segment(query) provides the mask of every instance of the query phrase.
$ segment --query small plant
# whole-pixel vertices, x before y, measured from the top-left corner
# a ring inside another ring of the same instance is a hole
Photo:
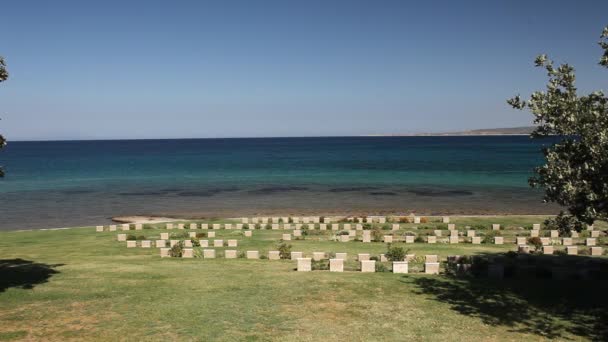
[[[345,235],[349,235],[349,232],[347,231],[341,231],[336,234],[336,235],[340,236]]]
[[[541,239],[538,237],[531,237],[529,238],[528,239],[528,244],[532,245],[534,247],[535,251],[539,251],[541,250],[543,245]]]
[[[320,261],[312,260],[311,265],[311,269],[314,270],[329,270],[329,260],[325,259],[323,260],[318,260]]]
[[[399,223],[410,223],[410,221],[408,217],[402,217],[398,219]]]
[[[494,239],[497,235],[498,236],[500,235],[494,231],[487,231],[489,232],[485,233],[484,238],[482,242],[485,244],[490,244],[494,243]]]
[[[386,224],[382,226],[381,229],[384,230],[389,230],[391,229],[390,225]]]
[[[197,233],[196,234],[196,238],[200,239],[201,238],[205,238],[207,235],[208,234],[203,232],[199,232]]]
[[[279,255],[281,259],[290,259],[291,257],[291,250],[292,246],[290,244],[282,243],[278,245],[278,247]]]
[[[137,237],[135,235],[129,234],[126,236],[126,240],[130,241],[137,240]]]
[[[372,241],[377,242],[382,242],[384,234],[380,229],[376,228],[372,230],[371,237],[372,237]]]
[[[182,257],[183,251],[183,244],[181,241],[172,246],[169,252],[170,256],[173,257]]]
[[[288,223],[293,223],[293,218],[289,217],[288,219]]]
[[[146,237],[143,235],[139,235],[138,237],[137,235],[137,240],[146,240]]]
[[[200,245],[200,240],[198,238],[194,237],[192,238],[191,239],[191,240],[193,247],[199,247]]]
[[[246,253],[243,251],[242,251],[238,253],[237,257],[241,259],[247,258],[246,257]]]
[[[371,230],[373,228],[371,224],[367,223],[366,223],[362,224],[363,231],[364,230]]]
[[[267,230],[273,229],[272,228],[271,224],[266,224],[264,228]]]
[[[377,262],[375,264],[375,271],[378,272],[389,272],[389,270],[383,263]]]
[[[391,245],[393,244],[389,244],[387,250],[385,254],[386,258],[390,261],[403,261],[408,251],[401,247],[395,247]]]
[[[177,233],[173,233],[172,232],[171,237],[175,239],[189,238],[189,236],[188,232],[175,232]]]
[[[248,229],[246,230],[250,229],[250,228],[249,224],[244,224],[242,228],[244,229]]]
[[[428,223],[428,219],[425,217],[421,217],[420,219],[420,223],[425,224],[423,223]]]
[[[417,243],[421,243],[425,242],[424,238],[421,236],[417,236],[414,241]]]

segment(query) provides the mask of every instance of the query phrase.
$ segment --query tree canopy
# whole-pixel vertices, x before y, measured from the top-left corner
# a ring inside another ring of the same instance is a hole
[[[8,73],[6,69],[6,65],[3,57],[1,55],[0,58],[0,82],[6,81],[8,78]],[[6,146],[6,141],[4,137],[0,134],[0,149],[4,148],[5,144]],[[2,168],[0,166],[0,177],[4,177],[4,172]]]
[[[545,55],[540,55],[535,60],[535,67],[544,68],[549,79],[545,91],[534,91],[528,100],[522,100],[519,95],[507,101],[515,109],[528,109],[534,116],[534,122],[537,126],[530,136],[535,139],[550,137],[557,137],[558,141],[543,148],[545,164],[535,168],[535,174],[528,181],[532,187],[541,187],[545,189],[544,201],[557,203],[567,208],[568,213],[563,211],[554,219],[547,222],[563,231],[574,229],[580,231],[584,224],[592,224],[595,220],[608,218],[608,99],[602,91],[596,91],[586,95],[579,95],[575,83],[575,69],[567,64],[556,65]],[[608,67],[608,26],[601,33],[599,44],[604,51],[599,63],[602,67]]]

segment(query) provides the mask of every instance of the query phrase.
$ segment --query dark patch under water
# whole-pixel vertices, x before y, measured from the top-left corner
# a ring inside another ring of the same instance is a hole
[[[308,187],[290,186],[278,186],[274,187],[267,187],[259,189],[249,191],[250,194],[272,194],[285,192],[298,191],[305,191],[309,189]]]
[[[349,192],[366,191],[375,190],[379,188],[377,187],[342,187],[340,188],[333,188],[328,190],[328,192],[338,193],[345,192]]]
[[[83,194],[87,194],[95,192],[96,191],[91,190],[87,190],[81,189],[83,190],[65,190],[61,191],[62,194],[71,195]]]
[[[467,196],[471,196],[475,193],[467,190],[450,190],[444,191],[440,190],[422,189],[417,190],[408,190],[409,193],[412,193],[418,196],[435,197],[450,197]]]
[[[180,192],[176,195],[186,197],[210,197],[221,193],[239,191],[240,189],[235,187],[232,187],[228,188],[223,188],[209,189],[197,191],[184,191]]]
[[[120,196],[160,196],[168,194],[168,192],[162,191],[139,191],[135,192],[127,192],[119,193]]]
[[[368,194],[375,196],[396,196],[397,194],[398,193],[387,191],[383,192],[371,192]]]

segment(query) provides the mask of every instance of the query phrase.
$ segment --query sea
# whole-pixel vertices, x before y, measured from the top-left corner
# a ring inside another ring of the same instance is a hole
[[[246,215],[369,214],[467,215],[472,214],[548,214],[557,212],[556,206],[543,203],[542,189],[531,189],[528,184],[533,168],[543,163],[541,149],[546,142],[533,140],[526,136],[419,136],[413,137],[339,137],[128,140],[11,142],[0,153],[0,165],[4,166],[6,176],[0,180],[0,230],[52,228],[108,224],[116,216],[147,215],[192,218],[237,217]]]

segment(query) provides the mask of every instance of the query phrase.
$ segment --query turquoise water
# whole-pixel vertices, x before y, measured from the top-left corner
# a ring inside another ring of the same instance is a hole
[[[539,144],[523,136],[507,137],[376,137],[142,140],[45,142],[13,142],[0,155],[7,174],[5,179],[0,181],[0,229],[32,228],[104,223],[112,216],[138,214],[196,215],[203,216],[272,213],[414,211],[430,213],[545,212],[549,209],[540,202],[540,192],[528,188],[527,181],[533,167],[542,162]]]

